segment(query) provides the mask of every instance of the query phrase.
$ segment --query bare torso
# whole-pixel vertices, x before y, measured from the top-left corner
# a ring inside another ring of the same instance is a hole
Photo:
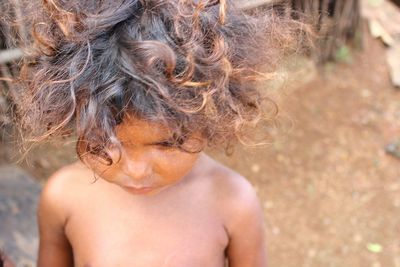
[[[40,239],[38,267],[130,267],[224,267],[227,261],[230,267],[266,267],[266,251],[261,208],[255,192],[251,185],[246,179],[203,154],[187,176],[178,182],[153,195],[136,195],[115,184],[99,178],[95,183],[93,172],[80,162],[63,168],[50,178],[43,190],[38,212]]]
[[[200,168],[191,175],[179,183],[153,196],[139,196],[130,194],[119,187],[100,179],[93,183],[93,173],[81,165],[76,163],[76,176],[69,194],[69,209],[74,211],[68,217],[65,227],[65,233],[72,248],[74,259],[74,266],[79,267],[108,267],[112,266],[159,267],[223,267],[225,263],[225,252],[228,245],[229,238],[225,228],[223,205],[218,202],[218,195],[214,194],[216,188],[213,180],[219,177],[210,177],[210,171]],[[214,162],[205,162],[209,159],[202,159],[209,169]]]

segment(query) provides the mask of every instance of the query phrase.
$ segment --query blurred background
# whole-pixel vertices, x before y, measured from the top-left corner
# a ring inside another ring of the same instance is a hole
[[[400,267],[400,0],[236,0],[242,9],[250,11],[271,6],[279,9],[282,5],[305,13],[312,19],[319,36],[316,46],[307,56],[295,56],[288,59],[279,71],[276,79],[263,86],[278,104],[280,108],[276,128],[272,130],[273,140],[270,145],[256,148],[239,147],[231,157],[211,151],[211,155],[250,179],[259,194],[265,214],[270,267],[326,266],[333,267]],[[35,266],[37,243],[37,233],[35,223],[35,209],[40,187],[49,175],[61,166],[76,160],[73,138],[40,146],[30,151],[22,161],[12,117],[13,109],[13,90],[5,80],[0,86],[0,244],[19,266]],[[5,25],[0,18],[0,77],[12,77],[18,74],[17,62],[21,59],[21,51],[4,36],[17,35],[24,43],[30,37],[22,26]],[[13,5],[6,5],[0,0],[0,16],[10,15],[18,19],[24,15],[18,0],[12,0]]]

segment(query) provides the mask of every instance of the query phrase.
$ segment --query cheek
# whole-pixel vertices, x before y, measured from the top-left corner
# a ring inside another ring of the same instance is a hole
[[[172,152],[164,152],[158,155],[158,160],[155,161],[158,163],[153,166],[155,172],[167,180],[174,181],[178,180],[182,178],[191,170],[199,156],[198,152],[195,154],[178,151],[174,151]]]

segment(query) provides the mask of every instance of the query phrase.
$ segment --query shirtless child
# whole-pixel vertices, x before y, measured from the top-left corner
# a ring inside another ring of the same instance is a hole
[[[272,72],[282,48],[289,48],[299,32],[299,24],[277,16],[267,10],[250,15],[239,12],[229,1],[154,0],[80,1],[45,0],[33,3],[32,25],[36,51],[25,63],[21,72],[20,82],[26,89],[19,105],[20,122],[40,141],[52,136],[75,132],[78,138],[76,149],[81,161],[61,169],[50,178],[42,193],[38,215],[40,228],[39,267],[128,267],[223,267],[227,262],[230,267],[266,267],[266,249],[262,211],[253,188],[245,178],[208,157],[202,152],[205,147],[228,149],[237,141],[248,142],[249,126],[255,127],[270,117],[262,107],[263,98],[256,85],[259,78],[272,77],[260,72],[264,65]]]
[[[94,184],[92,171],[81,163],[66,167],[53,176],[43,191],[39,213],[41,239],[40,243],[39,266],[86,266],[99,267],[120,266],[223,267],[226,256],[229,260],[229,266],[266,266],[266,250],[263,229],[262,213],[256,196],[250,184],[242,177],[203,154],[186,153],[160,145],[168,139],[164,129],[156,124],[132,119],[117,127],[117,135],[124,145],[119,161],[108,168],[89,161],[85,162],[101,177]]]

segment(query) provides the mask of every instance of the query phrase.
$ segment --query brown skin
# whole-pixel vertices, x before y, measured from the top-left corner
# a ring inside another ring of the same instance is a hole
[[[84,267],[121,266],[150,267],[154,266],[177,267],[223,267],[227,258],[230,267],[266,267],[266,251],[263,227],[262,212],[254,190],[247,180],[201,153],[195,154],[164,146],[163,142],[169,137],[164,128],[156,124],[127,118],[124,123],[117,128],[117,135],[123,146],[119,161],[108,167],[98,164],[94,158],[86,157],[85,162],[91,169],[79,162],[61,169],[50,178],[42,193],[38,214],[40,231],[39,267],[64,267],[71,266]],[[101,178],[94,182],[93,170]],[[110,150],[110,156],[119,155]]]

